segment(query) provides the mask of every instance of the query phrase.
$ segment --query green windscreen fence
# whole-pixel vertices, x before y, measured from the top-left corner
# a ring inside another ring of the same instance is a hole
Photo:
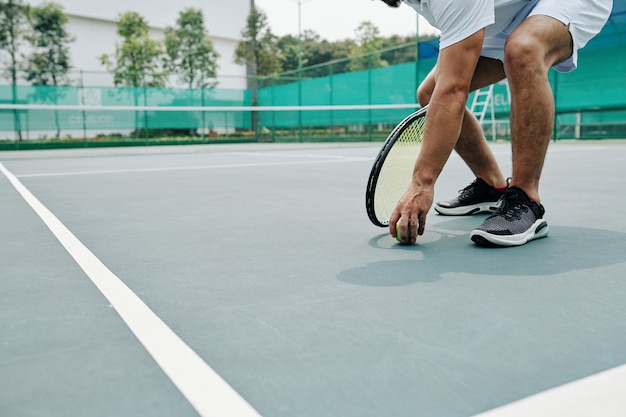
[[[418,77],[422,80],[434,64],[434,59],[420,64],[419,68],[426,68],[416,74],[416,63],[409,63],[366,71],[352,72],[262,88],[258,91],[258,103],[262,106],[330,106],[356,105],[403,104],[416,104],[416,89]],[[302,112],[298,111],[264,112],[260,114],[260,122],[263,127],[288,128],[298,127],[301,123],[305,126],[331,126],[355,124],[365,124],[388,123],[401,120],[408,112],[404,109],[365,109],[363,110],[331,110]]]
[[[14,89],[10,86],[0,86],[0,104],[6,104],[8,108],[0,109],[0,130],[13,131],[18,127],[25,131],[46,131],[50,130],[106,132],[118,130],[155,129],[181,129],[222,127],[244,129],[250,127],[250,118],[243,113],[221,112],[179,111],[164,112],[148,109],[152,107],[211,107],[246,106],[250,105],[250,92],[245,90],[227,90],[213,89],[201,90],[161,88],[76,87],[72,86],[53,87],[47,86],[19,86]],[[51,106],[51,109],[11,109],[10,104]],[[16,100],[12,98],[12,91],[16,91]],[[72,111],[71,106],[82,107]],[[137,111],[128,110],[129,107],[137,108]],[[17,112],[19,118],[14,117]]]

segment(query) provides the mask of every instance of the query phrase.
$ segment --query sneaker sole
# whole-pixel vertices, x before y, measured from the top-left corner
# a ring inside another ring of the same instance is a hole
[[[547,222],[543,219],[538,219],[526,232],[514,235],[501,235],[491,234],[482,230],[473,230],[470,234],[471,240],[478,245],[488,247],[503,247],[520,246],[534,240],[546,237],[548,235],[549,229]]]
[[[453,216],[460,216],[477,214],[482,213],[493,213],[498,207],[496,202],[491,202],[489,203],[484,203],[471,205],[452,208],[448,208],[440,206],[436,204],[434,206],[435,211],[442,215]]]

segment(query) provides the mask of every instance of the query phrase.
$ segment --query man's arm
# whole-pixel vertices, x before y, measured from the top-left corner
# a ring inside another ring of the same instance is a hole
[[[389,226],[391,235],[396,238],[396,226],[400,231],[401,241],[405,243],[415,243],[418,234],[423,234],[426,220],[426,215],[431,208],[434,196],[434,185],[457,141],[460,133],[462,120],[471,82],[480,54],[484,38],[484,28],[469,37],[440,51],[435,72],[435,85],[427,113],[423,145],[415,165],[412,182],[407,191],[401,199],[390,219]]]

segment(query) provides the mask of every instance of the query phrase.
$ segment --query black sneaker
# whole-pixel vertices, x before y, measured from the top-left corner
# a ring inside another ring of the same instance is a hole
[[[517,246],[522,245],[532,240],[546,237],[549,230],[547,222],[543,218],[545,211],[543,206],[531,201],[522,189],[516,187],[509,187],[502,197],[499,208],[479,226],[470,233],[470,238],[478,245],[491,247],[498,246]]]
[[[459,192],[459,196],[454,199],[447,201],[435,203],[434,208],[439,214],[453,216],[470,215],[480,213],[493,213],[497,208],[497,202],[503,195],[505,191],[500,191],[488,184],[480,178],[476,178],[476,180]]]

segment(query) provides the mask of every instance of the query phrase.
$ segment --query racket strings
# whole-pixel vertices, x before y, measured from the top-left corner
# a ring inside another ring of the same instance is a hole
[[[379,174],[374,201],[375,214],[378,219],[387,225],[389,219],[399,200],[405,192],[411,181],[414,168],[417,157],[421,148],[423,137],[425,117],[418,117],[409,123],[400,133],[385,159],[384,163]]]

